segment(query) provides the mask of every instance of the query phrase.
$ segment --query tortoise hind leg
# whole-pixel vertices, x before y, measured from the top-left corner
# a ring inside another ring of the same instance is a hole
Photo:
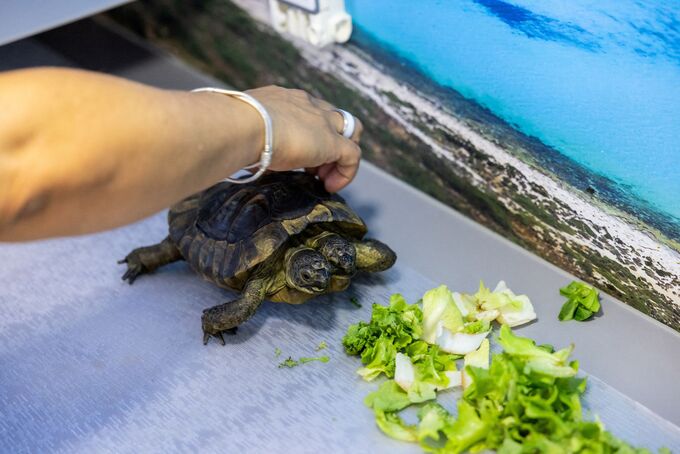
[[[397,257],[395,252],[385,244],[375,239],[368,239],[366,240],[353,242],[356,249],[356,266],[358,270],[370,272],[377,272],[386,270],[393,266]]]
[[[214,336],[220,340],[223,346],[225,343],[221,333],[235,334],[238,326],[253,316],[265,297],[265,282],[259,279],[252,279],[247,282],[241,295],[236,299],[232,301],[203,310],[202,320],[203,340],[204,345],[208,343],[210,336]]]
[[[181,253],[168,237],[160,243],[155,245],[137,248],[127,255],[125,259],[118,261],[119,264],[126,263],[128,268],[122,278],[132,284],[139,275],[152,272],[160,267],[178,260],[182,259]]]

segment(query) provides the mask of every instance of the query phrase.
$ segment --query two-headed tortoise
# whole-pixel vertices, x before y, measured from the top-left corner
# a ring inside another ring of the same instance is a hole
[[[356,270],[372,272],[386,270],[394,264],[397,255],[387,246],[377,240],[363,239],[368,227],[338,194],[329,194],[317,178],[302,172],[278,172],[266,175],[252,183],[244,184],[219,183],[176,204],[169,210],[169,236],[159,244],[133,250],[121,263],[127,263],[127,271],[122,278],[132,284],[139,275],[183,258],[199,274],[218,285],[242,292],[237,299],[205,310],[201,317],[205,344],[213,334],[224,343],[222,332],[234,333],[237,326],[249,319],[264,300],[299,304],[319,294],[345,290]]]

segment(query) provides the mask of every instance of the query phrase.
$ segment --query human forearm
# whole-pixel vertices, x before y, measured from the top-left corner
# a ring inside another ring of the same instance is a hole
[[[232,98],[214,95],[160,90],[99,74],[68,70],[42,69],[0,74],[0,187],[0,240],[16,240],[90,232],[116,226],[139,219],[215,182],[257,159],[263,141],[262,120],[250,106]]]

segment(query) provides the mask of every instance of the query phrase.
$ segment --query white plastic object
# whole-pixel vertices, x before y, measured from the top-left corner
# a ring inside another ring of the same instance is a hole
[[[269,0],[270,11],[272,26],[278,31],[288,33],[304,40],[316,46],[321,47],[333,43],[343,43],[349,40],[352,32],[352,22],[351,17],[345,10],[344,0]]]

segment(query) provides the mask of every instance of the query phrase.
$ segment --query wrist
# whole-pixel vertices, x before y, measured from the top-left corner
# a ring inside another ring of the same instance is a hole
[[[263,104],[251,95],[247,93],[238,91],[209,87],[205,87],[192,90],[194,92],[202,92],[215,93],[237,99],[252,108],[261,118],[264,130],[264,137],[262,149],[259,159],[255,162],[244,167],[249,168],[259,167],[250,177],[240,178],[235,180],[228,177],[224,180],[236,183],[245,183],[253,181],[261,176],[267,169],[271,163],[273,151],[273,129],[271,116]]]
[[[218,151],[222,157],[221,161],[224,165],[225,171],[233,170],[234,171],[258,162],[265,144],[265,127],[261,117],[253,107],[238,99],[218,93],[206,92],[194,92],[190,94],[210,105],[210,113],[211,119],[214,124],[213,130],[214,136],[217,140]]]

